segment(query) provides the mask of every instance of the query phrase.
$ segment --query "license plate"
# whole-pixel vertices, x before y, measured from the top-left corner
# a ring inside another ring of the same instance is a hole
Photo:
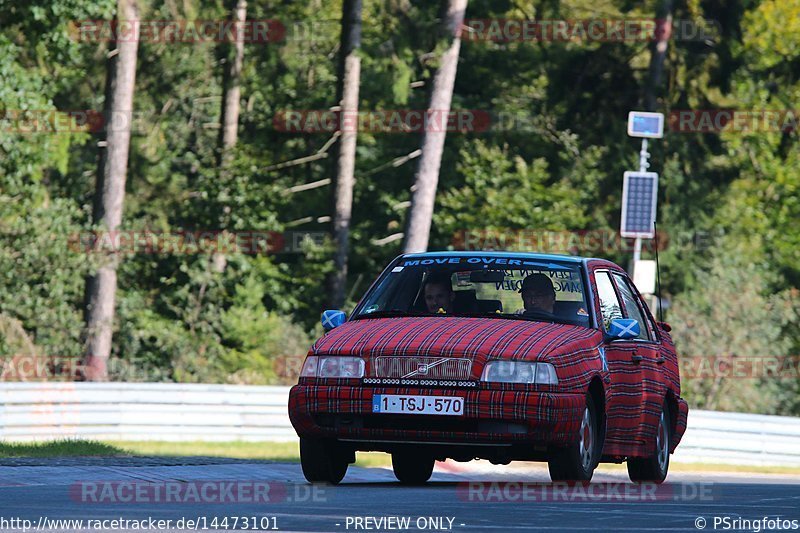
[[[460,397],[430,396],[417,395],[373,395],[373,413],[380,413],[443,415],[462,415],[464,408],[464,400]]]

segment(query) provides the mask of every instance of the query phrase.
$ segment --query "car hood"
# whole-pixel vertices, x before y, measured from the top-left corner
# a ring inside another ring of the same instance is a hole
[[[313,354],[354,355],[369,359],[379,356],[421,356],[469,358],[475,363],[494,358],[536,360],[572,354],[579,351],[594,349],[602,343],[602,336],[598,330],[579,326],[498,318],[438,317],[393,317],[388,318],[363,319],[350,321],[329,332],[315,343],[310,350]]]

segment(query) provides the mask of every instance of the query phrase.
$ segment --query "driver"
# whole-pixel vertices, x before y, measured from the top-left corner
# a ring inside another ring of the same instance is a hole
[[[454,294],[449,276],[440,274],[437,274],[430,277],[425,284],[424,289],[424,296],[425,302],[428,312],[433,313],[452,313]]]
[[[521,293],[524,306],[524,313],[535,312],[544,312],[552,315],[556,298],[555,291],[551,279],[546,274],[540,273],[535,273],[529,275],[524,279],[519,293]]]

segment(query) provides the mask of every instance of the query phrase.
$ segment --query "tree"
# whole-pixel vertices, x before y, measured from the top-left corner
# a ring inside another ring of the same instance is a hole
[[[107,236],[105,249],[107,253],[97,271],[87,282],[87,306],[86,310],[87,334],[85,363],[87,380],[107,380],[107,363],[111,350],[117,285],[118,247],[115,236],[121,226],[130,141],[139,33],[138,24],[132,24],[131,34],[116,42],[116,49],[109,53],[105,103],[106,131],[104,143],[100,143],[100,156],[97,175],[93,220]],[[119,0],[117,19],[119,25],[126,21],[138,20],[139,8],[136,0]]]
[[[683,396],[696,408],[727,411],[756,412],[767,414],[791,414],[792,407],[796,408],[797,380],[792,363],[790,339],[785,330],[797,321],[796,305],[789,291],[776,294],[769,289],[775,278],[744,255],[726,256],[731,245],[724,241],[718,253],[712,257],[708,268],[695,268],[693,274],[697,280],[696,289],[676,296],[669,318],[673,336],[681,358]]]
[[[231,51],[227,50],[223,80],[223,92],[221,114],[221,126],[219,140],[219,160],[220,166],[224,166],[230,151],[237,143],[238,133],[238,124],[240,109],[241,81],[240,82],[244,52],[244,37],[243,25],[246,19],[246,12],[247,4],[246,0],[232,0],[231,11],[231,21],[235,23],[237,30],[234,35],[234,42],[230,44]]]
[[[657,98],[656,96],[660,89],[661,80],[668,46],[672,24],[672,0],[661,0],[660,7],[656,14],[656,25],[657,23],[656,39],[651,46],[651,58],[649,68],[649,78],[646,85],[645,106],[647,111],[655,111],[657,106]]]
[[[244,26],[247,4],[246,0],[231,0],[230,18],[236,29],[233,42],[224,47],[225,53],[222,61],[224,69],[222,86],[221,123],[219,138],[217,165],[219,169],[219,180],[224,183],[228,177],[228,169],[231,157],[231,150],[235,147],[238,137],[238,126],[240,110],[241,84],[241,75],[244,52]],[[224,271],[227,261],[225,254],[217,252],[213,256],[213,267],[215,271],[220,272]],[[230,206],[225,206],[223,213],[230,211]]]
[[[408,223],[404,246],[405,253],[421,252],[427,250],[444,143],[447,129],[443,127],[426,128],[422,144],[422,152],[415,177]],[[460,48],[460,33],[468,0],[448,0],[445,24],[446,37],[452,41],[441,57],[439,67],[435,75],[427,113],[443,116],[449,114],[456,74]]]
[[[348,265],[349,236],[353,198],[355,158],[357,135],[357,121],[353,122],[350,117],[356,117],[358,112],[361,59],[358,54],[361,42],[361,22],[362,0],[346,0],[343,4],[341,39],[341,56],[339,72],[339,86],[337,92],[341,108],[340,135],[335,194],[335,210],[333,222],[334,237],[336,248],[334,259],[335,266],[332,285],[332,306],[338,308],[344,304]]]

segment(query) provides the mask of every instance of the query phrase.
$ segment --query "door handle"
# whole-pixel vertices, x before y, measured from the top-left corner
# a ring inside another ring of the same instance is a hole
[[[661,365],[665,363],[666,361],[667,360],[663,357],[658,357],[660,358],[656,359],[656,364]]]
[[[640,363],[643,359],[643,356],[635,354],[631,357],[632,362],[636,363],[636,364]]]

